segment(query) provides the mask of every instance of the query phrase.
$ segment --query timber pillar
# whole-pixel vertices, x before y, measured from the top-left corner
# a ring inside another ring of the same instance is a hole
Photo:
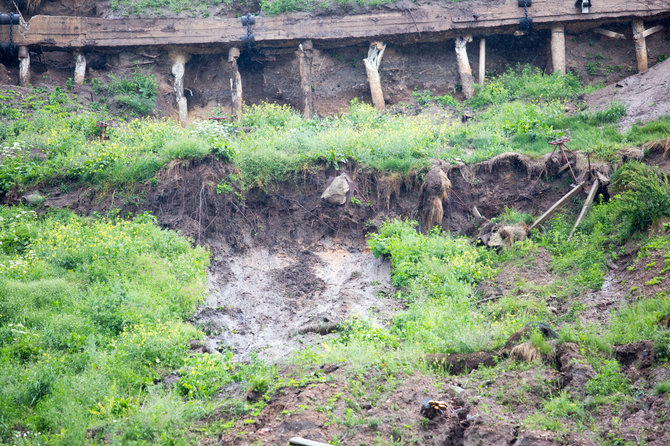
[[[20,86],[24,87],[29,85],[31,81],[30,70],[30,55],[27,46],[20,46],[18,51],[19,65],[19,80]]]
[[[484,85],[485,81],[485,72],[486,50],[486,41],[485,37],[481,37],[480,42],[479,65],[478,76],[478,80],[480,85]]]
[[[231,73],[230,83],[231,85],[232,107],[233,113],[238,120],[242,117],[243,109],[243,100],[242,81],[237,62],[240,56],[240,52],[239,48],[233,47],[229,49],[228,58],[228,62],[230,63]]]
[[[381,110],[385,108],[385,103],[379,73],[379,69],[386,46],[383,42],[372,42],[370,45],[367,58],[363,59],[370,88],[373,104],[376,109]]]
[[[635,45],[635,49],[637,64],[638,72],[645,72],[648,68],[646,38],[645,34],[644,23],[642,20],[633,20],[632,24],[633,32],[633,37]]]
[[[312,74],[313,48],[313,44],[311,40],[307,40],[300,44],[298,53],[299,63],[300,80],[303,103],[303,112],[305,119],[311,119],[313,112],[313,100],[311,80]]]
[[[184,94],[184,83],[185,65],[187,61],[187,56],[182,53],[171,54],[172,66],[172,73],[174,77],[174,88],[180,123],[185,123],[187,119],[188,113],[187,100]]]
[[[475,93],[474,88],[474,78],[472,74],[472,70],[468,59],[467,50],[467,43],[472,41],[472,35],[464,35],[457,38],[455,42],[455,48],[458,64],[458,68],[463,92],[466,98],[470,98],[474,96]]]
[[[553,71],[555,73],[566,74],[566,59],[565,28],[563,24],[557,24],[552,26],[551,31],[551,51]]]
[[[75,54],[75,60],[74,81],[75,85],[80,86],[84,83],[85,79],[86,67],[86,59],[83,53],[79,52]]]

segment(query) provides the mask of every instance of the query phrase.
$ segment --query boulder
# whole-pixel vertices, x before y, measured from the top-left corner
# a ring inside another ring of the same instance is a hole
[[[321,199],[333,205],[344,205],[347,200],[347,195],[350,189],[349,185],[349,181],[346,174],[342,174],[335,178],[322,194]]]

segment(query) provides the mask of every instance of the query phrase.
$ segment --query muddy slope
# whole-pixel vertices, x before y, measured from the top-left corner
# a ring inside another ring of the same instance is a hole
[[[627,111],[619,125],[619,130],[627,130],[634,124],[639,123],[643,124],[654,120],[666,115],[670,114],[670,102],[668,98],[670,94],[670,60],[666,60],[652,67],[645,72],[634,75],[596,91],[586,96],[585,101],[592,109],[599,110],[605,109],[614,103],[620,103],[626,106]]]

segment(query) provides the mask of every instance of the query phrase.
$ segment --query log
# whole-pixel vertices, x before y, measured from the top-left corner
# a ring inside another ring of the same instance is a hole
[[[372,42],[369,48],[367,58],[363,59],[370,88],[373,104],[377,110],[384,110],[385,104],[379,73],[379,68],[386,46],[383,42]]]
[[[29,85],[31,81],[30,68],[30,55],[27,47],[21,46],[19,49],[19,80],[20,86],[25,87]]]
[[[548,210],[543,214],[529,227],[529,231],[537,227],[542,224],[548,219],[556,212],[562,208],[567,202],[575,196],[581,191],[583,187],[583,183],[580,183],[574,188],[566,194],[560,199]]]
[[[467,43],[472,41],[472,35],[465,35],[463,36],[459,36],[455,41],[455,48],[458,64],[458,68],[463,92],[466,98],[470,98],[474,96],[474,79],[472,75],[472,71],[467,54]]]
[[[483,36],[480,40],[479,66],[478,79],[480,85],[484,85],[485,81],[485,71],[486,49],[486,40]]]
[[[231,84],[231,96],[233,113],[238,120],[241,119],[243,112],[243,98],[242,81],[237,62],[240,55],[240,52],[239,48],[234,47],[229,49],[228,58],[228,62],[230,63],[231,71],[230,86]]]
[[[299,45],[298,58],[299,56],[299,67],[301,87],[303,99],[303,112],[305,119],[311,119],[313,107],[313,100],[311,80],[311,76],[313,56],[313,45],[311,40],[307,40]]]
[[[641,20],[633,20],[632,24],[633,32],[633,37],[635,44],[635,48],[638,72],[643,72],[648,69],[647,50],[646,43],[646,39],[644,35],[644,22]]]
[[[86,66],[86,59],[83,53],[78,52],[75,56],[75,60],[74,81],[75,85],[79,86],[83,85],[85,80]]]
[[[580,224],[587,213],[594,199],[600,184],[598,180],[595,180],[590,190],[586,200],[568,238],[569,241]]]
[[[184,83],[185,65],[187,60],[187,56],[181,53],[171,54],[172,64],[172,73],[174,77],[174,88],[180,123],[186,123],[188,112],[187,101],[184,95]]]
[[[566,74],[566,61],[565,38],[565,28],[563,24],[552,25],[551,34],[551,49],[553,72],[555,73]]]

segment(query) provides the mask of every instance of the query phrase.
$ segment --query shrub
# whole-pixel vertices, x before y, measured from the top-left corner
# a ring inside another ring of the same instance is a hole
[[[496,78],[488,80],[484,87],[476,86],[477,92],[476,96],[468,101],[471,106],[478,107],[494,104],[498,104],[515,99],[536,99],[547,101],[558,99],[567,99],[575,96],[581,91],[581,85],[577,76],[571,73],[564,75],[557,73],[550,75],[545,75],[537,68],[533,68],[529,65],[509,67],[506,72]]]
[[[615,194],[611,201],[604,205],[596,207],[590,218],[585,225],[586,230],[594,230],[598,228],[623,243],[636,231],[644,231],[655,221],[664,216],[670,215],[670,196],[668,192],[668,178],[657,169],[638,162],[630,162],[615,171],[612,177],[611,188]]]

